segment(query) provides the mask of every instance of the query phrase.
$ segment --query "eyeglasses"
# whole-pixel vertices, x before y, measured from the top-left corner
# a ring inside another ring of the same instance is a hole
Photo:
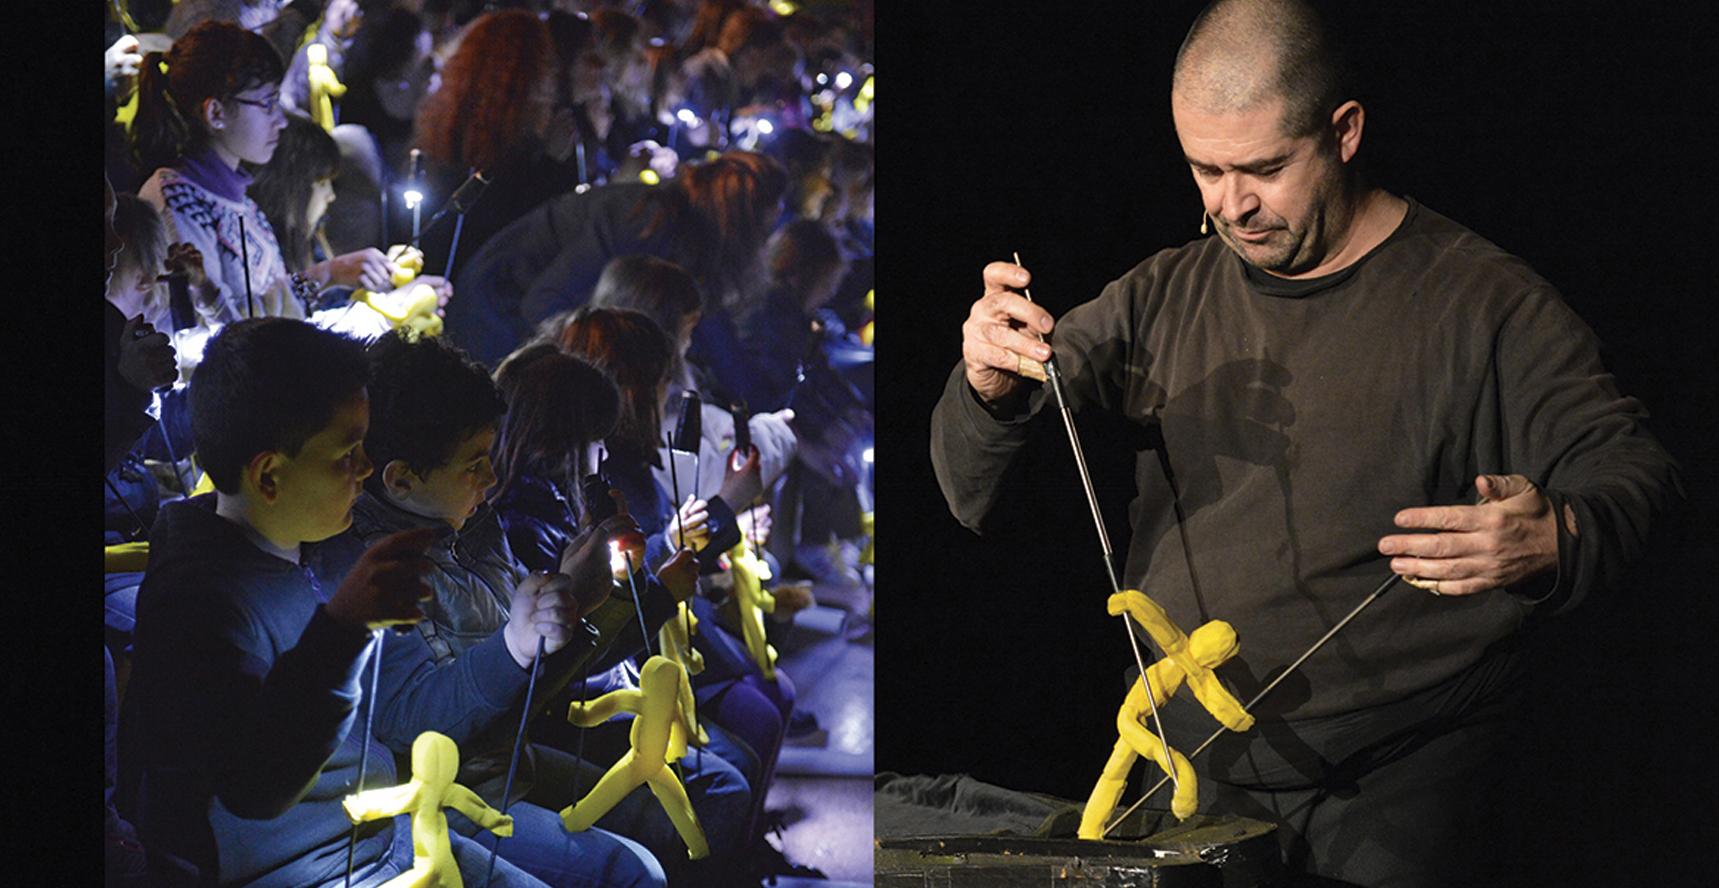
[[[277,95],[261,101],[245,99],[235,96],[230,100],[236,103],[260,108],[266,113],[272,113],[279,105],[279,97]]]

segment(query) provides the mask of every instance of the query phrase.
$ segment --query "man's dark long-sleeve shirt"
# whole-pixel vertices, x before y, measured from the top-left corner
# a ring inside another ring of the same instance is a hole
[[[1300,669],[1312,690],[1303,702],[1268,697],[1261,714],[1271,718],[1335,718],[1396,700],[1454,677],[1479,661],[1488,645],[1515,631],[1533,607],[1568,607],[1641,553],[1648,528],[1682,496],[1676,468],[1644,426],[1645,409],[1619,390],[1600,362],[1595,336],[1524,262],[1413,201],[1399,230],[1353,266],[1315,282],[1265,281],[1214,237],[1159,253],[1059,320],[1052,337],[1073,407],[1116,412],[1140,427],[1149,448],[1139,451],[1124,585],[1148,592],[1188,631],[1209,619],[1228,620],[1240,635],[1238,662],[1220,669],[1244,699],[1364,598],[1391,570],[1376,546],[1401,508],[1474,503],[1476,474],[1522,474],[1542,488],[1560,517],[1568,504],[1580,535],[1560,521],[1558,572],[1535,595],[1491,593],[1444,599],[1406,588],[1384,597]],[[982,406],[957,365],[932,420],[932,455],[940,484],[956,518],[974,530],[997,502],[1003,474],[1049,394],[1039,387],[1012,405]]]

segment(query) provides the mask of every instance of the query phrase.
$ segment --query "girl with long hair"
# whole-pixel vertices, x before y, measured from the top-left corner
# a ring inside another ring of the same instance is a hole
[[[658,462],[657,444],[661,440],[673,346],[657,324],[637,311],[586,306],[573,313],[558,340],[562,348],[608,372],[620,393],[619,422],[607,441],[605,471],[613,486],[622,492],[647,541],[647,563],[656,564],[685,543],[698,550],[701,566],[714,571],[717,557],[740,541],[741,535],[731,503],[748,504],[760,491],[755,449],[738,469],[731,464],[720,493],[704,502],[693,498],[677,513],[670,493],[653,477],[649,468]],[[700,625],[693,643],[705,659],[705,671],[692,680],[701,713],[743,742],[748,761],[731,761],[745,773],[755,791],[745,834],[755,836],[794,700],[793,683],[779,667],[774,681],[765,680],[736,637],[719,626],[715,606],[702,595],[694,595],[690,606]]]
[[[198,310],[211,327],[252,316],[307,317],[319,302],[318,292],[327,285],[358,286],[385,292],[391,289],[391,266],[379,250],[361,250],[311,265],[298,274],[289,269],[269,220],[245,191],[252,179],[242,164],[264,165],[274,156],[287,120],[278,100],[284,70],[280,57],[265,39],[228,22],[207,21],[190,30],[165,53],[148,53],[139,71],[137,112],[129,136],[141,168],[155,170],[138,194],[161,211],[170,242],[190,242],[203,256],[205,275],[219,296]]]
[[[499,483],[491,501],[515,558],[529,571],[558,571],[562,554],[589,513],[578,482],[597,471],[604,458],[602,439],[614,432],[622,405],[615,385],[603,371],[547,342],[521,349],[499,365],[494,376],[508,406],[491,451]],[[697,884],[733,868],[733,856],[741,849],[752,804],[745,777],[716,750],[736,746],[718,733],[712,754],[688,757],[681,763],[690,799],[710,843],[712,856],[704,865],[681,872],[686,858],[671,824],[654,803],[618,809],[604,825],[645,844],[678,882],[682,876]],[[614,641],[609,651],[580,676],[577,693],[584,699],[637,685],[638,667],[627,658],[645,645],[637,633],[646,626],[659,627],[678,610],[665,582],[649,572],[649,562],[636,604],[614,600],[589,617]],[[599,729],[581,733],[556,720],[533,729],[533,742],[553,745],[601,768],[625,752],[625,730]],[[683,583],[690,584],[697,572],[686,552],[679,563],[657,572],[665,578],[678,569]]]

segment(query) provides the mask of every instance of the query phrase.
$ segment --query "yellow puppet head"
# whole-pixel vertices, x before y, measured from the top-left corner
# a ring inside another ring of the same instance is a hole
[[[444,787],[453,783],[458,771],[459,759],[457,746],[451,738],[433,731],[427,731],[420,734],[413,743],[412,752],[413,778],[433,787]]]

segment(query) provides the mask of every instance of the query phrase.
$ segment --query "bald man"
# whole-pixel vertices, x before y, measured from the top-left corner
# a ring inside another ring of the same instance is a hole
[[[1123,585],[1148,590],[1182,626],[1221,617],[1236,626],[1242,653],[1218,672],[1247,700],[1394,571],[1412,584],[1382,598],[1257,707],[1254,731],[1225,735],[1200,759],[1202,810],[1278,821],[1291,868],[1355,884],[1403,886],[1481,884],[1485,850],[1503,845],[1487,816],[1509,807],[1490,793],[1513,752],[1511,711],[1521,682],[1515,633],[1531,613],[1568,607],[1640,554],[1648,529],[1683,496],[1676,468],[1643,425],[1643,406],[1618,392],[1590,331],[1528,265],[1433,210],[1369,184],[1356,169],[1367,116],[1319,19],[1298,2],[1218,2],[1198,18],[1177,56],[1170,97],[1176,131],[1215,236],[1157,253],[1059,320],[1022,297],[1028,269],[992,262],[963,329],[963,354],[933,415],[932,460],[954,516],[975,532],[1003,493],[1000,480],[1048,397],[1042,364],[1054,347],[1073,408],[1114,411],[1145,430]],[[1192,706],[1161,710],[1172,746],[1192,750],[1216,727]]]

